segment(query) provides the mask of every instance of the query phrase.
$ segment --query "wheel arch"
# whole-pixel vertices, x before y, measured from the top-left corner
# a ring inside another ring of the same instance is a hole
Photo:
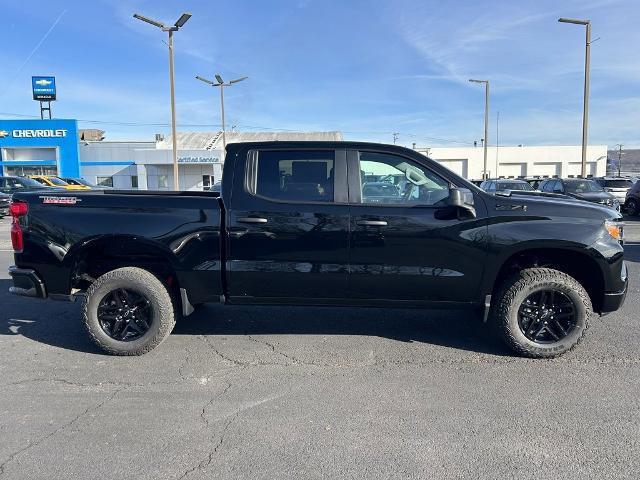
[[[72,248],[65,257],[64,262],[69,271],[69,283],[72,288],[86,289],[94,279],[107,272],[121,267],[139,267],[149,271],[157,276],[161,281],[177,291],[179,287],[178,273],[180,269],[174,254],[165,246],[143,237],[138,237],[131,235],[112,235],[91,238]]]
[[[526,268],[541,267],[552,268],[563,272],[575,278],[585,289],[589,295],[594,311],[599,312],[601,306],[605,280],[604,273],[595,258],[585,251],[580,251],[569,248],[555,247],[551,248],[543,247],[521,249],[509,254],[502,262],[498,262],[499,268],[497,268],[491,282],[488,294],[492,295],[499,289],[501,282],[515,271]]]

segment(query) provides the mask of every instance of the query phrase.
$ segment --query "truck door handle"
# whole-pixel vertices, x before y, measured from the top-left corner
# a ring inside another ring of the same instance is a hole
[[[266,218],[256,217],[238,217],[236,221],[240,223],[262,224],[268,223],[268,221]]]
[[[358,224],[356,225],[365,226],[387,226],[387,221],[381,220],[361,220],[356,222]]]

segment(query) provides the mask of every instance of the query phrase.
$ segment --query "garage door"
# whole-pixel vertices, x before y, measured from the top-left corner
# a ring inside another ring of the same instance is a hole
[[[455,159],[449,160],[437,160],[440,164],[449,169],[463,178],[467,178],[468,169],[467,168],[467,159]]]
[[[498,175],[504,177],[517,177],[526,175],[526,163],[500,163],[498,170]]]
[[[562,174],[561,169],[561,162],[535,162],[532,167],[530,175],[541,176],[559,176]]]
[[[572,175],[577,176],[581,175],[581,162],[569,162],[568,167],[568,172],[566,172],[566,175]],[[586,175],[596,175],[596,162],[586,162]]]

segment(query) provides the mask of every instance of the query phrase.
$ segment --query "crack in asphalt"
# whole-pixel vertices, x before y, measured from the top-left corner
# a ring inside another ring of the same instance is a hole
[[[213,461],[215,455],[223,445],[227,434],[232,424],[238,420],[242,413],[283,396],[284,394],[274,396],[265,398],[248,404],[240,408],[229,416],[214,420],[214,423],[221,420],[228,418],[219,434],[219,438],[205,458],[196,465],[182,473],[178,478],[178,480],[185,478],[192,473],[196,471],[200,471],[208,467]],[[211,405],[213,401],[221,397],[232,387],[229,382],[224,391],[211,399],[203,408],[201,414],[201,418],[208,427],[212,422],[207,420],[205,415],[207,407]]]
[[[277,354],[282,356],[289,360],[294,364],[300,364],[304,365],[306,363],[294,357],[277,350],[275,345],[265,340],[259,340],[248,334],[246,334],[247,338],[248,338],[254,342],[259,344],[263,344],[269,347],[274,354]]]
[[[0,464],[0,476],[4,475],[6,466],[14,460],[19,455],[33,448],[38,446],[50,438],[70,427],[86,415],[99,409],[114,398],[116,395],[127,387],[121,387],[112,392],[105,398],[98,403],[85,409],[85,410],[77,415],[70,421],[60,426],[50,433],[45,435],[34,442],[16,451]]]

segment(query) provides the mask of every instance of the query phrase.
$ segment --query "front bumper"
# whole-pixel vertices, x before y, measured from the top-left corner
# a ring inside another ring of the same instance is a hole
[[[628,278],[625,278],[625,281],[623,290],[618,292],[606,292],[603,294],[602,305],[601,303],[600,313],[603,314],[609,313],[617,310],[623,305],[628,289]]]
[[[22,269],[14,266],[10,266],[8,274],[13,278],[13,286],[9,287],[9,292],[16,295],[37,298],[46,298],[47,294],[45,286],[43,282],[34,270],[30,269]]]

